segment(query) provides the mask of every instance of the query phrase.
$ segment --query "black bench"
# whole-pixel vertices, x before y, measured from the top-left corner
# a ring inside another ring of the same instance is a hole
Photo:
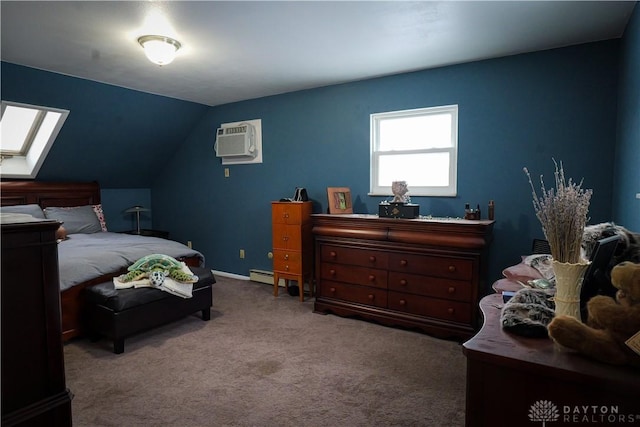
[[[183,298],[155,288],[145,288],[115,289],[112,281],[96,285],[86,289],[87,306],[86,319],[87,329],[93,338],[105,336],[113,341],[113,352],[119,354],[124,352],[124,339],[132,335],[173,321],[199,311],[204,321],[210,320],[210,309],[212,305],[212,285],[216,282],[213,274],[207,268],[190,267],[191,271],[198,276],[199,281],[193,285],[192,298]]]

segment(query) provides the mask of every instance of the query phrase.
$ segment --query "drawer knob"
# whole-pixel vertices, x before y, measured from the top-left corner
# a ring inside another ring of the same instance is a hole
[[[369,259],[370,262],[375,263],[376,261],[376,257],[374,256],[370,256]]]
[[[287,264],[285,267],[286,272],[287,271],[289,270],[289,266]]]
[[[332,287],[328,290],[332,293],[335,293],[336,292],[336,288],[335,287]]]
[[[400,285],[402,286],[406,286],[407,284],[407,280],[403,279],[400,280]]]
[[[456,267],[454,265],[450,265],[448,268],[449,272],[454,272],[456,271]]]
[[[405,306],[406,304],[406,300],[402,299],[399,301],[399,303],[401,306]]]
[[[337,253],[335,251],[331,251],[329,255],[330,255],[331,258],[335,258],[337,257]]]
[[[448,289],[448,293],[451,294],[455,293],[455,287],[449,287]]]
[[[289,255],[287,254],[285,254],[284,259],[287,260],[289,259]]]
[[[369,279],[370,282],[374,282],[375,280],[375,276],[373,275],[369,275],[368,279]]]
[[[336,272],[334,269],[330,269],[332,270],[329,270],[329,274],[332,276],[335,276]]]
[[[403,266],[404,266],[408,265],[408,261],[404,259],[400,261],[400,265]]]
[[[289,218],[289,213],[284,212],[286,213],[283,214],[283,218]]]
[[[287,236],[283,236],[282,239],[284,241],[286,241],[290,238]]]
[[[372,294],[368,294],[368,299],[372,301],[374,300],[374,295]]]
[[[447,312],[450,314],[454,314],[455,312],[454,308],[448,308]]]

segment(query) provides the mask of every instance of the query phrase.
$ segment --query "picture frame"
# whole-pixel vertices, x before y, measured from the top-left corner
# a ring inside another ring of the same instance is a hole
[[[353,214],[353,208],[350,188],[346,187],[327,187],[329,214]]]

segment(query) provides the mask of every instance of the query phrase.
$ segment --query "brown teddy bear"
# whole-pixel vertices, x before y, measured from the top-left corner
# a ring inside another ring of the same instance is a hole
[[[592,358],[610,364],[640,366],[640,356],[628,347],[624,342],[640,331],[640,264],[624,262],[613,267],[611,274],[611,282],[618,290],[615,299],[605,296],[595,296],[587,303],[588,315],[587,325],[582,323],[573,317],[561,315],[554,318],[548,326],[549,336],[557,343],[567,348],[575,350]]]

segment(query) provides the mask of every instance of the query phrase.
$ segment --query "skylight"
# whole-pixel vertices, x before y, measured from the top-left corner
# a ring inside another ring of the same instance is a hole
[[[35,178],[69,113],[70,112],[66,110],[2,101],[2,116],[0,122],[0,177],[5,178]]]

